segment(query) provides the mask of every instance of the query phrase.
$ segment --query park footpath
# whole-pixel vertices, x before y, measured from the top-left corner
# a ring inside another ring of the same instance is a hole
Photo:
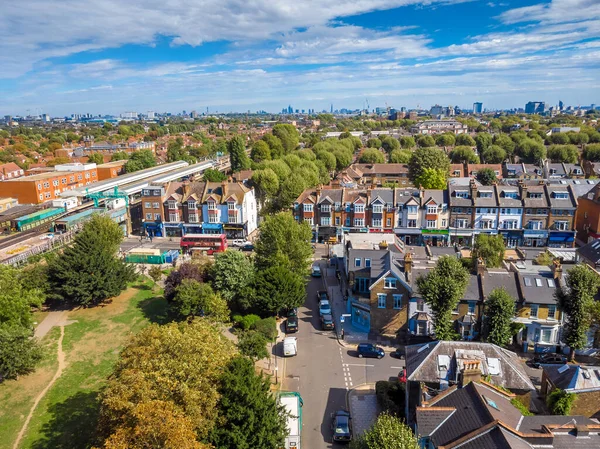
[[[343,268],[338,271],[336,265],[322,260],[321,265],[323,275],[323,285],[329,295],[338,343],[342,346],[349,349],[355,349],[359,343],[372,343],[381,347],[388,353],[395,350],[390,341],[377,336],[371,336],[366,332],[362,332],[354,328],[351,323],[351,318],[344,298],[348,296],[347,280]],[[353,431],[354,435],[360,435],[372,425],[381,411],[377,402],[374,383],[366,383],[349,389],[346,398],[347,408],[351,413],[353,425]]]

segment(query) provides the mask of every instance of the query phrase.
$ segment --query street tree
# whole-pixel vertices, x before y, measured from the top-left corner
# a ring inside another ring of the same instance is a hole
[[[256,272],[253,281],[253,287],[255,294],[255,302],[253,306],[255,312],[260,315],[273,315],[283,310],[299,307],[306,301],[305,279],[284,265],[280,264],[261,269]]]
[[[241,251],[235,251],[229,250],[223,253],[217,254],[215,262],[211,268],[210,272],[214,289],[220,293],[230,305],[231,308],[239,309],[238,301],[243,291],[252,281],[254,270],[254,265],[253,260],[247,257]]]
[[[316,153],[317,159],[318,160],[323,162],[326,168],[329,172],[335,170],[336,166],[336,158],[331,152],[327,151],[320,151]]]
[[[208,168],[203,173],[202,179],[205,181],[214,182],[219,182],[226,181],[229,177],[224,173],[216,169]]]
[[[411,149],[416,147],[416,143],[414,138],[411,136],[401,136],[399,140],[401,147],[402,148],[407,149]]]
[[[557,291],[556,297],[560,310],[564,313],[566,320],[563,329],[563,334],[562,339],[570,348],[569,360],[573,361],[576,350],[584,349],[587,343],[587,336],[592,318],[591,313],[593,310],[594,298],[600,287],[600,277],[584,264],[580,264],[569,270],[567,274],[565,287]]]
[[[483,185],[487,186],[492,185],[495,181],[496,183],[497,178],[494,170],[490,168],[483,168],[477,172],[476,179]]]
[[[398,418],[392,415],[385,413],[381,413],[371,427],[352,441],[350,445],[350,449],[420,449],[417,438],[409,427]]]
[[[248,169],[252,166],[249,158],[246,152],[246,146],[244,138],[240,136],[234,136],[229,140],[228,145],[228,152],[229,152],[231,168],[232,172],[235,172]]]
[[[527,163],[539,164],[546,158],[546,148],[542,142],[527,137],[517,141],[515,150],[518,155]]]
[[[486,341],[501,346],[506,346],[512,341],[512,331],[511,326],[513,321],[515,310],[515,301],[504,288],[499,288],[491,291],[485,303],[484,332],[486,336]]]
[[[446,133],[442,134],[438,134],[435,138],[435,142],[437,146],[444,147],[449,147],[454,145],[456,140],[454,134]]]
[[[561,162],[574,164],[578,162],[579,156],[579,151],[575,145],[551,145],[547,151],[547,156],[552,162],[559,163]]]
[[[101,395],[101,404],[99,426],[99,434],[105,438],[113,434],[121,427],[135,421],[136,408],[141,404],[157,401],[171,402],[173,411],[182,412],[190,421],[197,439],[204,440],[217,423],[219,394],[218,389],[221,376],[229,362],[237,353],[233,343],[221,333],[220,329],[205,320],[200,319],[189,323],[172,323],[160,326],[155,324],[149,325],[136,334],[121,352],[113,373]]]
[[[460,134],[456,136],[456,139],[455,144],[459,146],[467,146],[472,147],[476,146],[476,142],[475,141],[470,135],[466,134]]]
[[[562,145],[566,145],[570,143],[570,141],[569,136],[565,133],[558,133],[554,134],[554,133],[550,136],[550,140],[553,144]]]
[[[266,217],[259,227],[259,236],[255,245],[255,264],[258,271],[271,267],[278,266],[284,266],[302,278],[307,274],[311,263],[312,249],[310,242],[312,237],[312,230],[306,222],[298,223],[290,212],[282,212],[277,214]]]
[[[416,140],[416,144],[421,148],[431,147],[435,146],[435,141],[433,137],[429,135],[420,135]]]
[[[272,198],[276,195],[279,190],[280,184],[279,179],[276,173],[270,168],[265,168],[267,169],[257,170],[253,172],[251,179],[252,184],[257,188],[260,197],[264,199],[268,198]]]
[[[152,167],[156,165],[156,161],[154,155],[151,150],[141,150],[136,152],[135,152],[128,156],[128,162],[125,164],[124,169],[126,173],[129,173]]]
[[[282,143],[280,139],[276,136],[272,134],[268,133],[263,136],[262,139],[264,141],[268,144],[270,150],[271,158],[273,159],[277,159],[283,156],[284,152],[284,148]]]
[[[279,192],[277,196],[277,201],[279,209],[284,209],[289,208],[296,199],[309,185],[305,176],[298,172],[294,172],[291,176],[281,182]]]
[[[432,168],[425,168],[422,172],[420,176],[415,179],[414,182],[415,186],[419,187],[423,187],[425,189],[432,189],[441,190],[446,189],[447,185],[447,174],[441,170]]]
[[[382,147],[386,153],[390,154],[393,150],[397,150],[400,149],[400,143],[398,140],[391,136],[384,136],[381,140]]]
[[[397,163],[408,164],[410,161],[412,154],[413,153],[409,150],[402,150],[398,149],[400,150],[393,150],[389,155],[389,162],[392,163]]]
[[[381,140],[377,138],[372,138],[367,140],[367,147],[369,148],[373,148],[377,149],[381,148],[382,144]]]
[[[271,151],[268,144],[264,140],[259,140],[254,143],[252,147],[250,157],[254,162],[259,163],[263,161],[271,159]]]
[[[285,153],[289,153],[296,149],[299,143],[299,135],[297,130],[294,125],[288,124],[277,124],[273,126],[272,131],[273,135],[279,138],[283,146]]]
[[[506,248],[502,235],[491,235],[482,233],[477,235],[474,246],[473,245],[472,256],[473,262],[476,266],[478,258],[482,258],[487,268],[496,268],[501,266],[503,261]]]
[[[287,429],[287,425],[285,411],[271,392],[271,384],[266,376],[256,373],[254,365],[250,360],[242,357],[234,357],[226,368],[220,382],[219,392],[221,396],[218,406],[221,425],[214,428],[210,435],[209,440],[217,449],[276,449],[283,447]]]
[[[385,157],[383,153],[377,149],[370,148],[364,150],[361,154],[359,158],[359,163],[367,163],[371,164],[378,163],[385,163]]]
[[[472,164],[479,163],[479,157],[475,153],[471,147],[465,146],[456,146],[450,153],[450,158],[453,163],[467,163]]]
[[[417,279],[417,286],[420,293],[424,300],[432,309],[435,334],[436,340],[452,340],[456,338],[457,334],[453,327],[452,313],[465,293],[469,280],[469,272],[456,257],[442,256],[438,261],[435,267],[428,274]]]
[[[337,149],[332,152],[336,159],[336,170],[342,170],[349,166],[352,162],[353,158],[352,151],[348,150]]]
[[[89,156],[88,157],[87,163],[95,163],[99,165],[104,163],[104,159],[102,154],[100,153],[94,153]]]
[[[588,143],[589,141],[589,137],[586,133],[580,132],[578,133],[574,132],[571,132],[567,133],[571,144],[578,145],[580,146]]]
[[[117,251],[123,238],[123,232],[119,225],[108,216],[94,215],[84,226],[82,231],[76,236],[73,245],[66,247],[63,252],[53,263],[49,269],[49,279],[53,295],[63,301],[85,306],[97,305],[107,299],[118,295],[135,277],[134,268],[117,257]]]
[[[412,154],[409,164],[409,175],[413,181],[422,175],[426,168],[439,170],[448,175],[450,168],[450,161],[444,151],[440,149],[427,147],[429,148],[417,148]]]
[[[480,154],[486,150],[492,145],[493,141],[493,136],[488,133],[478,133],[475,138],[475,142],[477,149],[479,153]]]
[[[180,285],[176,288],[174,298],[170,303],[170,307],[179,319],[183,319],[198,316],[207,317],[214,321],[225,322],[229,321],[229,311],[226,300],[222,298],[219,293],[215,293],[210,285],[205,283],[201,283],[194,279],[184,279]]]
[[[508,135],[504,134],[496,134],[493,139],[493,145],[496,145],[502,148],[506,153],[507,157],[511,158],[515,150],[515,143]]]
[[[241,354],[249,358],[255,362],[268,357],[267,340],[263,334],[255,330],[248,330],[241,333],[238,340],[238,348]]]
[[[484,163],[491,164],[499,164],[505,161],[507,157],[507,153],[500,145],[492,144],[486,149],[481,153],[481,157]]]
[[[583,151],[583,158],[586,160],[593,162],[599,162],[600,160],[600,144],[588,144],[590,145],[586,145],[585,149]]]

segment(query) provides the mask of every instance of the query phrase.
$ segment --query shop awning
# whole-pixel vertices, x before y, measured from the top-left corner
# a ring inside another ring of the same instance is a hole
[[[574,233],[568,232],[564,232],[566,233],[551,233],[548,239],[552,242],[560,242],[569,243],[574,242]]]
[[[449,231],[447,230],[429,229],[425,229],[421,231],[423,235],[448,235],[449,233]]]
[[[223,225],[220,223],[204,223],[203,222],[202,227],[204,230],[213,230],[218,231],[223,229]]]

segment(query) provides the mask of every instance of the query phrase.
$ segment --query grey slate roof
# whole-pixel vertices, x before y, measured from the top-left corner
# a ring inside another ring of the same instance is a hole
[[[423,204],[426,204],[431,198],[437,205],[445,204],[449,204],[448,190],[440,190],[426,189],[424,192]]]
[[[496,191],[496,186],[492,185],[493,186],[483,186],[480,188],[478,190],[476,198],[474,199],[474,203],[476,207],[498,207],[498,201]],[[491,192],[491,198],[484,198],[480,196],[482,192]]]
[[[370,199],[371,203],[379,197],[387,205],[394,205],[394,194],[393,190],[388,188],[389,189],[375,189],[371,190]]]
[[[506,172],[508,176],[512,176],[519,177],[524,173],[524,169],[522,164],[512,164],[506,163],[505,166]]]
[[[524,198],[524,208],[545,208],[549,207],[548,199],[545,193],[545,185],[528,185],[527,188],[527,192]],[[536,193],[541,194],[541,198],[532,198],[529,193]]]
[[[495,187],[498,196],[498,200],[500,207],[522,207],[523,205],[522,201],[520,197],[520,192],[518,187],[509,186],[505,185],[499,185]],[[517,192],[517,199],[510,198],[505,196],[506,192]]]
[[[394,193],[395,201],[396,205],[403,205],[407,203],[411,199],[415,200],[420,207],[421,201],[419,194],[419,190],[414,188],[395,188]]]
[[[542,367],[547,376],[555,387],[571,392],[588,391],[600,391],[600,367],[594,366],[572,365],[573,364],[561,365],[548,365],[544,364]]]
[[[533,304],[556,304],[555,294],[559,286],[557,281],[553,277],[553,273],[549,271],[545,272],[541,271],[536,273],[520,272],[518,273],[519,285],[521,292],[521,297],[526,303]]]
[[[577,254],[595,264],[600,263],[600,239],[596,239],[582,247],[576,249]]]
[[[418,425],[419,436],[429,436],[435,430],[456,411],[456,407],[432,407],[430,408],[418,408],[416,412],[416,418]]]
[[[449,197],[450,205],[454,207],[472,207],[474,203],[472,198],[464,198],[456,197],[456,191],[465,191],[469,192],[469,185],[463,186],[458,186],[449,184]]]
[[[341,189],[322,189],[321,192],[320,197],[318,202],[319,204],[328,197],[334,205],[335,202],[336,203],[342,204],[342,196],[343,190]]]
[[[437,356],[444,355],[451,357],[451,365],[448,370],[447,379],[455,379],[457,367],[455,355],[455,351],[459,350],[468,351],[480,351],[485,358],[498,358],[500,362],[500,375],[492,376],[492,383],[509,389],[520,390],[533,390],[534,387],[519,359],[515,353],[489,343],[458,341],[438,341],[422,344],[406,346],[406,365],[408,381],[413,381],[438,383],[440,379],[437,363]],[[425,348],[420,351],[418,350],[425,346]]]
[[[504,288],[511,297],[517,301],[519,300],[518,281],[515,273],[504,270],[499,270],[495,271],[486,271],[481,281],[484,297],[487,298],[493,289]]]
[[[469,278],[469,282],[466,290],[464,295],[462,299],[469,301],[480,301],[480,296],[479,283],[478,276],[470,273]]]
[[[571,208],[575,209],[577,206],[577,202],[572,190],[569,185],[552,184],[546,186],[546,191],[548,196],[548,200],[552,208],[563,209],[567,209]],[[555,198],[555,192],[568,192],[568,199],[559,199]]]
[[[457,446],[457,448],[464,449],[532,449],[535,447],[510,432],[499,426],[495,426],[491,431],[485,432],[478,435],[464,444]]]
[[[582,425],[597,424],[597,422],[583,416],[573,416],[551,415],[535,415],[531,416],[524,416],[516,430],[517,430],[523,433],[542,433],[542,425],[554,424],[559,425],[564,425],[568,423],[573,423],[574,420],[577,425]]]

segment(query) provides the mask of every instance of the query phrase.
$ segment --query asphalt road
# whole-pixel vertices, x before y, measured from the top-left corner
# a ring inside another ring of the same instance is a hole
[[[323,289],[322,278],[311,278],[307,286],[307,302],[299,310],[298,352],[298,356],[285,358],[283,378],[283,390],[299,392],[304,400],[302,443],[303,448],[316,449],[338,447],[345,447],[331,444],[331,414],[338,409],[347,409],[346,398],[348,389],[363,383],[385,380],[397,376],[405,361],[396,360],[387,355],[382,359],[361,359],[356,356],[354,349],[345,348],[339,344],[333,331],[321,331],[316,295],[317,291]]]
[[[165,250],[178,249],[180,248],[180,238],[173,237],[173,238],[164,237],[162,238],[153,238],[151,242],[149,239],[144,239],[140,242],[140,237],[126,237],[123,241],[120,247],[123,252],[127,252],[134,248],[149,248]]]

